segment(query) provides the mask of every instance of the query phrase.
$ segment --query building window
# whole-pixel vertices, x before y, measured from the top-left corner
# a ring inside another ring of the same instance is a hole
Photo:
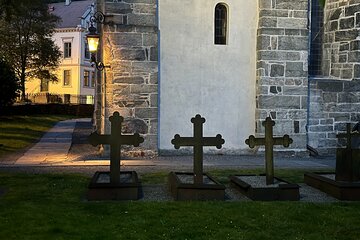
[[[322,70],[322,48],[324,24],[324,14],[323,7],[320,5],[319,0],[312,0],[311,11],[311,21],[310,48],[309,65],[308,70],[310,76],[319,76],[323,75]]]
[[[42,92],[47,92],[49,89],[49,80],[45,79],[41,79],[40,90]]]
[[[224,45],[227,43],[227,17],[228,19],[227,7],[223,4],[217,4],[215,8],[215,33],[214,31],[215,40],[214,38],[215,44]]]
[[[71,58],[71,42],[65,42],[64,45],[64,58]]]
[[[85,59],[90,59],[90,54],[87,41],[85,41],[85,45],[84,54]]]
[[[64,82],[64,86],[70,86],[71,84],[71,71],[69,70],[64,70],[64,80],[63,78]]]
[[[91,87],[95,87],[95,80],[96,82],[95,72],[92,72],[91,77]]]
[[[83,80],[84,78],[84,87],[89,87],[90,85],[89,79],[90,80],[89,78],[90,72],[85,70],[84,73]]]

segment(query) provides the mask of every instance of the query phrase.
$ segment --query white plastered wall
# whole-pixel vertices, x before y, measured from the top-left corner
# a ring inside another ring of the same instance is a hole
[[[255,125],[256,55],[256,37],[258,13],[257,0],[228,0],[220,2],[228,5],[228,40],[227,45],[214,45],[214,9],[218,1],[210,0],[159,0],[160,57],[160,110],[159,133],[159,150],[174,150],[171,140],[176,133],[182,136],[193,136],[193,127],[190,119],[199,113],[207,119],[204,128],[204,136],[214,136],[221,133],[226,142],[222,151],[227,152],[239,153],[249,148],[243,143],[250,134],[254,134]]]

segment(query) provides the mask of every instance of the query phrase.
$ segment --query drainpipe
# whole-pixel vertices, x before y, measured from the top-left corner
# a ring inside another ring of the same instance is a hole
[[[306,133],[306,145],[308,149],[310,139],[309,138],[309,132],[310,114],[310,101],[311,95],[310,97],[311,92],[310,85],[311,78],[308,73],[308,83],[307,96],[308,94],[307,101],[307,114]],[[312,34],[311,27],[311,14],[312,4],[312,0],[308,0],[308,9],[307,14],[308,24],[307,22],[308,34],[308,69],[309,67],[310,59],[311,41]]]

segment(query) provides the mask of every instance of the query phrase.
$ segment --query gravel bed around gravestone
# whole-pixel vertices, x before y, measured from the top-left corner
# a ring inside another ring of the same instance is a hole
[[[142,186],[142,197],[138,200],[141,201],[174,201],[169,191],[168,190],[167,185],[161,184],[146,184]]]
[[[261,188],[274,188],[279,187],[279,184],[287,184],[286,182],[282,182],[275,178],[274,179],[274,184],[272,184],[266,185],[266,176],[237,176],[235,177],[250,185],[252,186],[250,187]]]
[[[181,182],[182,183],[189,184],[193,184],[194,182],[194,176],[189,174],[176,174],[176,175],[179,179]],[[215,185],[216,183],[209,178],[208,176],[204,175],[203,176],[203,183],[206,184],[211,184]]]
[[[324,203],[335,202],[339,202],[339,200],[319,190],[302,183],[303,184],[297,184],[301,187],[299,188],[300,194],[300,201],[303,202],[311,202]]]
[[[330,179],[335,181],[335,174],[320,174],[320,176]]]
[[[142,196],[138,201],[174,201],[168,189],[167,185],[163,184],[146,184],[142,186]],[[304,184],[299,184],[300,188],[300,202],[326,203],[338,202],[340,201],[318,190]],[[244,195],[240,193],[237,189],[228,184],[225,191],[225,201],[232,202],[248,202],[253,201]]]
[[[108,173],[102,173],[98,175],[97,183],[110,183],[110,174]],[[120,183],[132,183],[132,174],[130,173],[121,173],[120,176]]]

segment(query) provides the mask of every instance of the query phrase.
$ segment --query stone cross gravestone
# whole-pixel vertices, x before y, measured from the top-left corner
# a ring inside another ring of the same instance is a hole
[[[347,129],[346,133],[341,134],[337,134],[337,138],[346,138],[346,149],[337,149],[336,160],[336,172],[335,177],[336,181],[347,181],[351,182],[356,181],[360,181],[360,149],[354,149],[353,146],[354,139],[360,139],[360,132],[351,132],[351,124],[347,122]]]
[[[111,135],[100,135],[96,132],[92,133],[89,137],[89,142],[94,146],[101,144],[110,144],[110,183],[113,185],[120,185],[120,171],[121,149],[121,145],[132,145],[136,147],[140,145],[145,140],[137,133],[130,135],[122,135],[121,130],[124,119],[120,116],[119,112],[114,112],[113,116],[109,117],[111,124]]]
[[[282,137],[273,137],[273,127],[276,123],[269,117],[267,117],[265,121],[261,124],[265,127],[265,137],[263,138],[255,138],[252,134],[245,142],[250,148],[254,148],[256,146],[260,146],[265,145],[265,152],[266,180],[266,184],[269,185],[274,183],[274,172],[273,153],[273,149],[274,145],[284,145],[282,146],[287,147],[294,141],[288,136],[290,135],[285,135]]]
[[[194,137],[182,137],[178,134],[175,135],[171,142],[174,145],[175,149],[179,149],[182,146],[192,146],[194,150],[193,152],[194,160],[193,164],[194,178],[194,184],[203,184],[203,146],[216,146],[219,150],[225,142],[225,141],[219,133],[216,137],[203,137],[203,124],[207,121],[198,114],[194,118],[190,119],[193,124],[194,130]]]

